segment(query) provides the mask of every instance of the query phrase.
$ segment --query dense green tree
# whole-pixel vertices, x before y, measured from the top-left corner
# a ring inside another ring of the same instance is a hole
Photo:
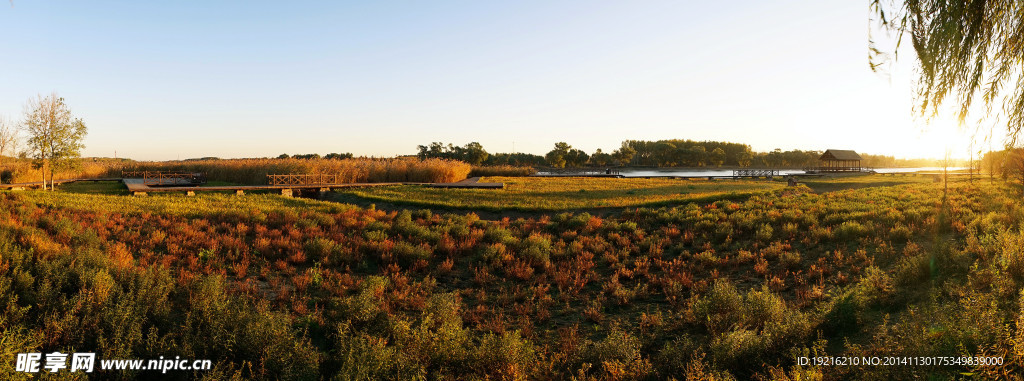
[[[488,158],[489,154],[483,147],[480,143],[476,142],[471,142],[466,145],[463,150],[463,160],[471,164],[476,165],[480,165]]]
[[[418,150],[418,156],[421,160],[429,158],[442,158],[445,153],[445,147],[443,143],[439,142],[433,142],[428,145],[421,145],[417,146]]]
[[[599,147],[590,157],[591,164],[598,166],[605,166],[612,161],[612,155],[603,152]]]
[[[439,158],[459,160],[475,165],[481,165],[488,159],[489,154],[480,143],[476,142],[469,143],[464,146],[456,146],[450,143],[446,144],[439,142],[433,142],[428,145],[421,145],[417,146],[418,151],[417,157],[421,159],[434,158]]]
[[[656,165],[663,166],[675,166],[679,156],[676,145],[669,142],[660,142],[656,145],[654,157]]]
[[[621,166],[629,165],[636,153],[635,149],[623,143],[622,147],[621,147],[613,152],[612,156]]]
[[[1020,181],[1024,185],[1024,148],[1014,148],[1006,151],[1003,167],[1003,175],[1005,178],[1016,179]]]
[[[747,150],[741,152],[737,154],[736,160],[736,164],[742,167],[748,167],[752,164],[753,155],[751,151]]]
[[[543,156],[526,153],[496,153],[494,154],[490,154],[483,164],[488,165],[502,165],[525,166],[541,166],[546,165],[546,161]]]
[[[728,142],[683,140],[679,139],[648,141],[630,140],[624,141],[619,152],[628,147],[632,152],[624,161],[620,161],[623,165],[656,166],[670,166],[674,165],[695,166],[706,164],[708,159],[705,155],[718,147],[725,153],[723,165],[740,165],[741,159],[749,159],[753,157],[752,151],[748,145]],[[672,153],[667,152],[668,145],[674,147]],[[703,148],[703,152],[697,148],[699,146]]]
[[[678,147],[674,153],[675,155],[672,161],[665,163],[665,165],[676,166],[674,165],[685,166],[700,166],[697,162],[698,152],[692,147],[687,147]]]
[[[698,145],[691,148],[692,154],[691,160],[687,165],[696,166],[705,166],[707,162],[707,152],[703,145]]]
[[[348,159],[353,158],[353,154],[351,153],[330,153],[324,156],[325,159],[336,159],[334,160]]]
[[[546,154],[545,158],[549,166],[557,168],[564,168],[567,163],[567,156],[572,146],[564,142],[559,142],[554,145],[554,149]]]
[[[546,163],[550,166],[556,168],[564,168],[566,165],[565,155],[558,151],[551,151],[545,155]]]
[[[589,159],[589,155],[585,152],[579,149],[572,148],[565,155],[566,165],[572,167],[581,167],[587,164]]]
[[[725,153],[722,148],[718,147],[713,150],[709,153],[708,160],[709,163],[717,167],[721,167],[725,160]]]

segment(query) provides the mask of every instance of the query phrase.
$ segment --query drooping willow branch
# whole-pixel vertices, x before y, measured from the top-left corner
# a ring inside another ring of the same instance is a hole
[[[962,124],[971,115],[997,124],[1000,114],[1006,121],[1008,143],[1011,147],[1017,143],[1024,125],[1024,77],[1021,70],[1024,66],[1024,2],[1009,0],[979,0],[957,1],[929,0],[906,0],[899,2],[880,0],[871,0],[870,8],[877,26],[896,35],[897,47],[908,37],[918,58],[919,71],[915,86],[916,99],[914,111],[925,117],[935,116],[944,102],[956,101],[957,116]],[[873,70],[877,70],[890,54],[875,47],[874,41],[870,41],[869,59]]]

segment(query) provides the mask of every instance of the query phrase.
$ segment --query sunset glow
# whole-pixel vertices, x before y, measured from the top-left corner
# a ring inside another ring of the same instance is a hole
[[[807,1],[749,2],[727,6],[656,0],[643,6],[609,1],[407,4],[400,11],[384,5],[251,3],[241,12],[234,6],[204,2],[146,3],[17,2],[0,12],[0,33],[25,37],[7,42],[1,64],[0,115],[19,116],[24,99],[42,91],[58,90],[90,125],[84,155],[156,159],[275,156],[281,153],[336,152],[383,156],[415,153],[415,145],[433,141],[482,143],[489,151],[543,153],[560,140],[591,153],[598,147],[610,152],[626,139],[682,139],[732,141],[750,144],[755,151],[842,148],[901,157],[942,157],[945,148],[935,131],[922,132],[911,112],[910,55],[887,76],[871,72],[865,57],[868,40],[863,3]],[[952,147],[957,157],[966,147]]]

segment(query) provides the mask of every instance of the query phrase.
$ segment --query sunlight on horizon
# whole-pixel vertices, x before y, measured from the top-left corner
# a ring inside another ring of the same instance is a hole
[[[916,140],[907,142],[903,149],[906,158],[914,158],[943,159],[948,149],[950,159],[970,159],[970,148],[971,132],[968,127],[961,127],[955,118],[938,117],[921,127],[915,127]],[[984,141],[984,136],[979,136],[974,148],[976,153]],[[984,150],[987,151],[987,145]]]

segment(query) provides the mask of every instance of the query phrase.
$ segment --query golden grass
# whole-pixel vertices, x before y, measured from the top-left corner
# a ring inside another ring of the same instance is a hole
[[[54,170],[53,178],[58,180],[80,178],[97,178],[106,177],[115,171],[119,172],[121,167],[129,161],[120,159],[95,158],[81,159],[73,167]],[[42,181],[42,169],[34,168],[33,161],[29,159],[16,159],[4,158],[0,163],[0,172],[9,172],[12,176],[11,182],[15,183],[34,182]]]
[[[445,207],[499,211],[503,210],[552,211],[595,208],[616,207],[654,206],[695,201],[704,201],[722,198],[736,198],[783,187],[784,183],[767,181],[731,180],[687,180],[665,179],[613,178],[503,177],[484,177],[481,182],[502,182],[507,186],[502,190],[482,189],[440,189],[415,186],[401,186],[365,189],[355,189],[340,191],[344,194],[369,200],[430,207]]]
[[[267,174],[331,174],[340,176],[343,183],[373,182],[453,182],[465,179],[471,170],[471,166],[465,162],[443,159],[430,159],[422,160],[401,158],[399,159],[346,159],[342,160],[322,159],[241,159],[151,162],[136,163],[133,169],[146,170],[165,170],[204,172],[209,180],[258,185],[267,183]]]
[[[863,175],[861,176],[835,177],[809,178],[799,180],[800,183],[806,185],[816,192],[820,193],[852,189],[887,186],[892,186],[906,184],[929,184],[935,181],[932,176],[893,176],[871,175]],[[958,179],[951,179],[952,182]]]

